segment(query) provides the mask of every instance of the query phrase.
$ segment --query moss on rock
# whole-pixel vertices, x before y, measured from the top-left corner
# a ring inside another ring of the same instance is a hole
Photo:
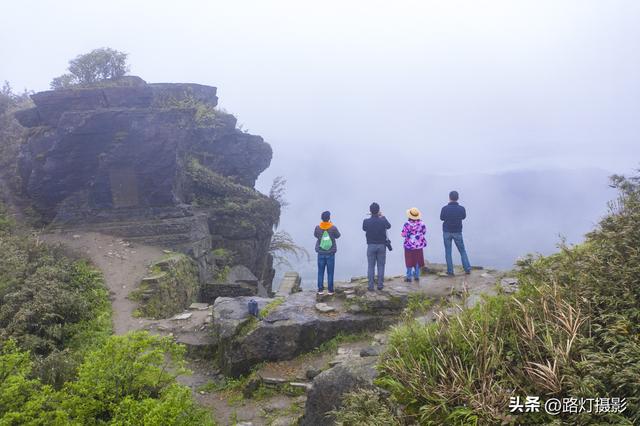
[[[197,159],[192,157],[188,160],[187,167],[187,173],[192,183],[194,192],[194,196],[199,205],[219,204],[219,197],[225,197],[256,198],[258,195],[257,191],[252,188],[242,185],[236,183],[231,179],[215,172],[202,165]]]
[[[198,268],[194,261],[185,255],[176,253],[170,255],[151,265],[149,273],[142,281],[138,289],[130,294],[131,299],[138,301],[140,305],[136,311],[142,316],[153,318],[166,318],[180,312],[189,306],[197,295],[199,287],[198,280]]]

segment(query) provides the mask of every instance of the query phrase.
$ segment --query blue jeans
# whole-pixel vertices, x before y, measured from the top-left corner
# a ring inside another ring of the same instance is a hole
[[[383,288],[386,257],[386,244],[368,244],[367,247],[368,273],[368,290],[374,290],[374,282],[375,268],[377,264],[378,277],[377,288],[381,290]]]
[[[328,289],[329,293],[334,291],[334,280],[335,258],[335,254],[318,254],[318,281],[317,283],[318,291],[324,291],[324,285],[323,283],[324,279],[324,272],[326,267],[327,273]]]
[[[420,275],[420,267],[418,266],[414,266],[416,267],[411,267],[407,268],[406,274],[406,278],[411,279],[412,275],[416,278],[419,279]]]
[[[452,257],[452,239],[460,253],[463,268],[465,272],[470,272],[471,268],[465,248],[463,240],[462,232],[455,233],[447,232],[443,232],[443,236],[445,249],[445,254],[447,266],[447,273],[452,274],[454,273]]]

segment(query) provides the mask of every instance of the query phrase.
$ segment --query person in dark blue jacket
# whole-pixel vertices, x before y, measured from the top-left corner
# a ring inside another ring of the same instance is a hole
[[[391,225],[384,215],[380,212],[380,206],[375,202],[370,205],[371,217],[364,220],[362,228],[366,233],[368,269],[368,291],[374,291],[374,277],[376,264],[378,274],[377,289],[382,291],[384,284],[384,277],[386,258],[386,252],[387,230],[390,229]]]
[[[441,209],[440,219],[443,221],[443,234],[447,267],[447,275],[452,276],[454,275],[452,256],[452,241],[454,242],[460,254],[463,267],[466,274],[470,274],[471,268],[465,248],[462,233],[462,220],[466,218],[466,209],[458,203],[459,195],[457,191],[451,191],[449,195],[449,203]]]

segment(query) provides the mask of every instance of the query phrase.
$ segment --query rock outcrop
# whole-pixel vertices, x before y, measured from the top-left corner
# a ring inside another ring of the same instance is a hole
[[[140,302],[138,313],[145,317],[154,318],[166,318],[181,312],[195,300],[198,295],[199,285],[197,268],[194,262],[184,254],[167,254],[167,256],[151,265],[149,275],[144,278],[137,289],[128,296],[132,299]]]
[[[341,405],[343,397],[348,392],[364,388],[374,388],[373,381],[377,375],[376,364],[377,358],[368,357],[354,360],[339,364],[323,372],[314,378],[312,388],[308,391],[304,415],[299,423],[302,426],[330,426],[336,423],[331,415],[331,411],[338,409]]]
[[[416,315],[432,303],[442,300],[461,305],[480,294],[496,294],[496,275],[473,270],[471,275],[460,278],[440,277],[434,274],[424,277],[419,284],[408,284],[403,282],[403,277],[387,278],[384,291],[368,292],[365,279],[354,279],[349,283],[339,282],[335,283],[336,294],[320,296],[313,291],[302,291],[273,299],[257,297],[219,297],[213,305],[210,344],[216,351],[218,364],[226,375],[236,376],[248,373],[254,365],[267,361],[279,361],[293,359],[298,355],[312,350],[340,334],[347,335],[382,330],[402,319],[404,309],[411,305],[412,315]],[[260,310],[258,318],[251,316],[248,311],[248,302],[252,299],[256,301]],[[433,314],[423,313],[420,321],[429,322],[434,320]],[[364,351],[369,357],[373,357],[375,349]]]
[[[31,95],[36,107],[15,114],[20,123],[29,128],[28,137],[20,153],[19,168],[22,190],[32,203],[33,207],[51,227],[74,228],[97,231],[168,248],[189,254],[198,262],[201,284],[219,281],[226,267],[244,264],[269,290],[273,277],[272,259],[268,252],[273,226],[279,216],[279,203],[253,190],[257,176],[270,165],[272,148],[260,137],[237,130],[234,116],[217,110],[216,88],[195,84],[148,84],[138,77],[128,77],[103,87],[77,88],[42,92]],[[227,251],[232,256],[221,265],[215,254],[215,249]]]
[[[226,374],[236,376],[249,372],[253,366],[265,361],[277,361],[291,359],[298,355],[312,350],[340,334],[353,334],[383,329],[397,321],[397,315],[406,305],[408,292],[401,288],[397,289],[391,288],[385,295],[365,294],[352,302],[365,304],[370,300],[378,301],[367,309],[352,313],[342,291],[335,299],[326,302],[333,308],[329,311],[319,310],[315,292],[305,291],[294,293],[285,298],[272,299],[252,297],[218,298],[213,307],[213,344],[217,347],[219,364]],[[258,319],[249,315],[247,305],[250,299],[257,300],[261,313]],[[353,288],[348,284],[344,284],[345,288]],[[342,289],[341,285],[337,284],[336,289]]]

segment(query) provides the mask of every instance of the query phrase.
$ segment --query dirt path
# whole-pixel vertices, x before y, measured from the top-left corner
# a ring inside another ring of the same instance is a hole
[[[79,232],[75,233],[61,232],[40,235],[41,240],[55,244],[60,244],[90,259],[103,273],[106,285],[110,291],[113,313],[113,325],[115,334],[123,334],[129,331],[141,329],[150,321],[145,319],[133,318],[133,312],[137,304],[127,298],[128,294],[137,287],[141,280],[145,275],[150,264],[162,257],[163,252],[161,248],[137,244],[133,245],[120,238],[92,232]]]

